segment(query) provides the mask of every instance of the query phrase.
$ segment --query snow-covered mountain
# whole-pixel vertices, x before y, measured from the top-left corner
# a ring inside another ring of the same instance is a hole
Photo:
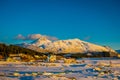
[[[34,50],[41,52],[48,52],[57,53],[55,54],[60,53],[82,53],[97,52],[111,52],[116,53],[114,50],[108,47],[104,47],[104,46],[97,45],[87,42],[83,41],[79,39],[75,39],[61,40],[55,41],[53,42],[49,40],[45,37],[42,37],[28,44],[25,43],[20,45],[20,46]]]

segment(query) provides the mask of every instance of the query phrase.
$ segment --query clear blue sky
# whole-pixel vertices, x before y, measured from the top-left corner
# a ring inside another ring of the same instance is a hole
[[[38,33],[40,34],[54,36],[60,39],[77,38],[90,42],[102,45],[106,45],[110,46],[115,49],[120,49],[120,0],[0,0],[0,42],[9,43],[13,43],[18,42],[13,38],[19,34],[25,35]]]

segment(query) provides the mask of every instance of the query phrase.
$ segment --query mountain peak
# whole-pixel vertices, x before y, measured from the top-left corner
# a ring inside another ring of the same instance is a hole
[[[43,36],[39,38],[36,40],[41,41],[42,40],[43,41],[48,40],[47,37]]]
[[[44,44],[51,43],[51,41],[46,38],[48,37],[42,37],[32,42],[31,44],[35,46],[39,46]]]

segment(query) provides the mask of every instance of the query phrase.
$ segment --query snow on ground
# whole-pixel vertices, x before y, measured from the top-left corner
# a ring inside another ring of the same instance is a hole
[[[0,80],[120,80],[120,59],[104,59],[100,58],[102,59],[81,59],[77,61],[80,63],[74,64],[56,63],[24,63],[15,63],[9,62],[11,63],[0,62]]]

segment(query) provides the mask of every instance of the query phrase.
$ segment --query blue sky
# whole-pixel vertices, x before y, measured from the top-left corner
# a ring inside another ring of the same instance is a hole
[[[20,41],[21,40],[15,40],[14,38],[19,34],[26,36],[30,34],[39,34],[53,36],[57,37],[59,39],[67,39],[76,38],[97,44],[110,46],[111,47],[115,49],[120,49],[120,1],[118,0],[0,0],[0,42],[9,43],[16,43]]]

